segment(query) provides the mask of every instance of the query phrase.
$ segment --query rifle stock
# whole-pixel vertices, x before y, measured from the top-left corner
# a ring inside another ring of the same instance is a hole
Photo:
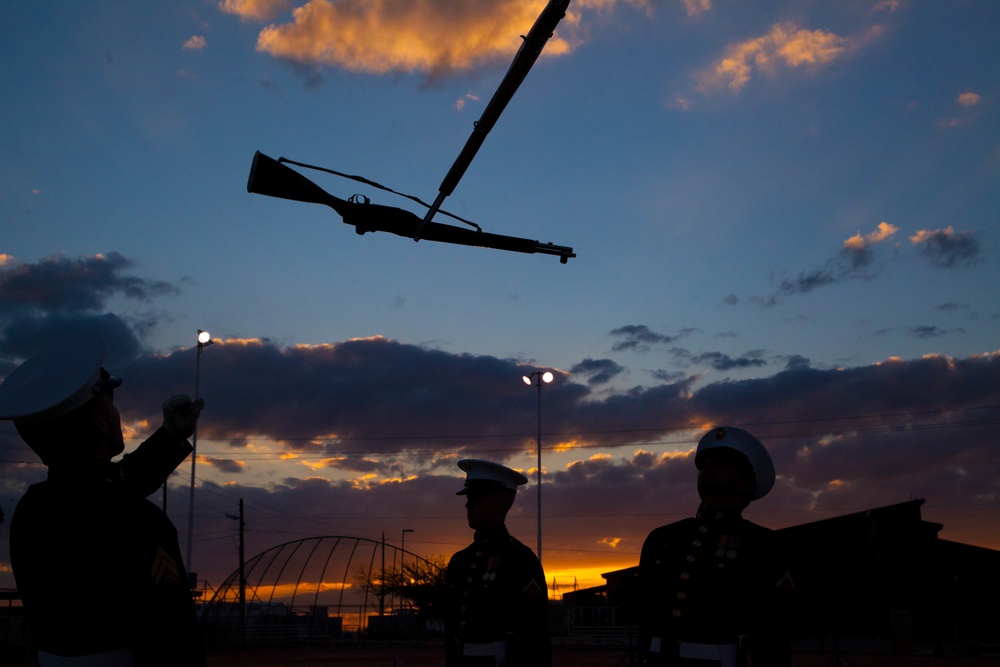
[[[247,184],[247,192],[290,200],[327,205],[343,216],[346,211],[346,206],[349,202],[330,195],[307,178],[279,161],[257,151],[254,156]]]

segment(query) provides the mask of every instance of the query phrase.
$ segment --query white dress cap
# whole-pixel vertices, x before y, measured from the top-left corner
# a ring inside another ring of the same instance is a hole
[[[747,431],[735,427],[723,426],[711,430],[701,438],[696,451],[696,458],[701,451],[717,447],[726,447],[740,452],[746,456],[755,474],[756,480],[756,491],[752,500],[756,500],[765,496],[772,488],[775,482],[775,470],[773,462],[768,452],[762,443]]]
[[[12,372],[0,385],[0,419],[39,421],[69,413],[94,397],[93,388],[101,378],[102,365],[105,357],[105,347],[100,335],[90,333],[80,335],[45,347],[28,359]],[[121,379],[112,378],[119,383]]]
[[[465,486],[456,495],[463,495],[467,493],[470,484],[485,483],[497,484],[508,490],[516,491],[518,486],[528,484],[528,479],[525,475],[500,464],[488,461],[475,459],[464,459],[457,462],[458,467],[466,472]]]

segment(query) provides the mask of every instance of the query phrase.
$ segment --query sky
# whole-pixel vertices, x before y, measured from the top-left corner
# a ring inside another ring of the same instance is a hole
[[[160,403],[173,393],[198,393],[207,400],[198,431],[193,534],[187,532],[191,465],[187,460],[170,479],[166,507],[200,577],[218,585],[236,566],[236,507],[245,499],[248,557],[283,542],[322,534],[405,541],[408,552],[445,559],[471,541],[460,496],[459,458],[498,460],[530,476],[507,522],[514,535],[536,547],[538,390],[521,375],[551,369],[556,379],[541,389],[543,561],[549,580],[596,586],[602,573],[635,564],[647,532],[697,510],[693,449],[704,430],[723,423],[751,430],[769,447],[779,475],[773,492],[747,509],[746,518],[776,529],[918,498],[943,538],[1000,550],[1000,122],[1000,2],[575,0],[443,208],[491,232],[574,248],[571,260],[407,239],[383,232],[359,235],[330,208],[246,192],[255,151],[356,176],[431,203],[544,3],[539,0],[211,0],[0,3],[0,377],[45,342],[93,329],[104,335],[131,450],[160,423]],[[0,425],[0,506],[9,521],[19,496],[46,471],[8,423]],[[426,214],[419,203],[358,181],[296,167],[330,194]],[[0,524],[0,587],[13,586],[5,526]],[[197,330],[210,331],[214,343],[196,354]]]

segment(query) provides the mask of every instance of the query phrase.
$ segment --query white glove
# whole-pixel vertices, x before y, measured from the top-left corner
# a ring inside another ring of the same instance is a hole
[[[196,422],[205,404],[204,399],[193,401],[186,395],[175,395],[166,400],[162,405],[164,422],[163,426],[174,435],[186,440],[194,433]]]

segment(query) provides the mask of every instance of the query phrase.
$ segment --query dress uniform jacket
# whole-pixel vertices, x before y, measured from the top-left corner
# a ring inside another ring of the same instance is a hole
[[[50,466],[48,479],[30,487],[18,504],[11,524],[11,557],[13,570],[35,642],[41,652],[64,657],[106,654],[134,656],[135,666],[200,666],[205,664],[202,640],[174,526],[159,508],[144,498],[161,486],[167,475],[192,451],[189,444],[161,429],[118,464],[97,461]]]
[[[756,667],[785,667],[791,663],[787,638],[788,612],[792,584],[775,532],[743,519],[739,514],[699,512],[698,516],[658,528],[649,534],[642,549],[639,567],[639,649],[645,665],[752,665]]]
[[[542,567],[534,553],[502,527],[493,530],[476,532],[473,544],[453,556],[446,571],[447,595],[445,629],[447,667],[491,666],[499,664],[517,667],[548,667],[551,663],[551,646],[548,622],[547,589]]]

